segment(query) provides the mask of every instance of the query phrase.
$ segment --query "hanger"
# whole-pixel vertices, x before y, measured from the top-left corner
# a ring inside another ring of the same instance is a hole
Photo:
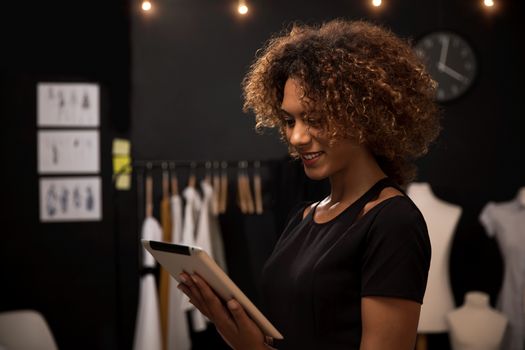
[[[245,214],[253,214],[255,211],[255,206],[252,195],[250,187],[250,183],[248,173],[248,161],[239,161],[238,166],[238,174],[237,178],[238,188],[238,203],[241,209],[241,212]]]
[[[247,208],[247,213],[252,215],[255,211],[255,206],[251,189],[250,184],[248,173],[248,162],[244,160],[243,165],[242,174],[244,191],[245,195],[245,200]]]
[[[221,164],[217,161],[214,161],[213,164],[212,187],[213,186],[212,208],[212,212],[216,217],[219,213],[220,205],[220,193],[221,195],[220,188],[220,181],[219,164]]]
[[[209,184],[213,183],[212,182],[211,177],[211,161],[206,161],[205,164],[205,174],[204,181],[205,181]]]
[[[146,208],[142,206],[146,204],[145,191],[145,177],[144,179],[145,172],[144,168],[140,168],[134,173],[136,173],[136,177],[137,197],[138,202],[137,209],[137,217],[140,218],[146,213]]]
[[[196,164],[195,162],[191,162],[190,165],[190,174],[188,182],[188,187],[190,187],[195,188],[196,184],[196,173],[195,175]]]
[[[228,171],[227,166],[227,162],[223,161],[222,163],[221,161],[221,168],[220,189],[220,200],[219,213],[223,214],[224,213],[226,212],[227,204],[228,182],[227,171]]]
[[[254,181],[255,203],[255,212],[259,215],[263,214],[262,188],[260,170],[260,161],[255,161],[254,164],[254,177],[253,181]]]
[[[170,162],[169,165],[170,171],[171,187],[172,195],[178,195],[178,181],[176,172],[175,167],[175,162]]]
[[[242,213],[245,214],[248,212],[248,206],[247,208],[245,189],[243,182],[243,178],[242,171],[243,164],[242,161],[238,161],[237,176],[237,194],[238,204],[240,208]]]
[[[146,186],[146,196],[145,214],[147,218],[152,217],[153,215],[153,201],[152,196],[153,196],[152,192],[153,188],[153,181],[151,173],[152,165],[149,161],[147,164]]]
[[[161,165],[162,169],[162,187],[163,199],[165,199],[169,198],[169,179],[168,164],[165,162],[164,161]]]

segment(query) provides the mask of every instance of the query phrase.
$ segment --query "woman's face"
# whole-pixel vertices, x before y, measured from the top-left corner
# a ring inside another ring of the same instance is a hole
[[[303,162],[306,175],[311,179],[318,180],[333,176],[340,172],[345,172],[352,169],[352,160],[357,153],[363,151],[363,147],[352,140],[346,139],[339,140],[331,145],[329,139],[322,129],[323,122],[320,115],[310,116],[306,114],[307,107],[301,98],[303,91],[297,80],[290,78],[286,81],[284,89],[284,95],[281,107],[282,111],[282,118],[285,128],[287,141],[298,154]]]

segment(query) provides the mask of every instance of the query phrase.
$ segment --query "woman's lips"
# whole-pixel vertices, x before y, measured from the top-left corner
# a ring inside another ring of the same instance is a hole
[[[308,166],[310,166],[317,162],[317,161],[319,158],[324,152],[311,152],[309,153],[302,153],[301,156],[302,159],[304,164]]]

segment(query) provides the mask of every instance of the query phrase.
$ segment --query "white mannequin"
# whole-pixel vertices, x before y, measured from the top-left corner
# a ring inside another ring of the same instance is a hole
[[[464,304],[459,308],[451,312],[447,316],[447,320],[450,330],[450,336],[453,350],[499,350],[507,324],[507,318],[501,313],[491,308],[489,304],[489,297],[487,293],[476,291],[466,293]]]
[[[446,320],[446,314],[455,308],[449,282],[448,269],[448,263],[451,241],[462,210],[459,206],[445,202],[434,195],[428,183],[412,183],[408,186],[407,194],[421,211],[427,224],[432,248],[432,256],[427,285],[420,316],[418,327],[418,333],[434,333],[445,332],[449,329]]]

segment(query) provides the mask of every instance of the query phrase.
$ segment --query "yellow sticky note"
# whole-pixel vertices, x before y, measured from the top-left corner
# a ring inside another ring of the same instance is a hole
[[[129,140],[117,138],[113,140],[113,146],[112,151],[113,155],[129,155],[131,146]]]
[[[113,172],[115,179],[115,185],[116,189],[121,190],[129,190],[131,185],[131,174],[132,170],[131,165],[131,158],[128,156],[113,156]]]
[[[117,190],[129,190],[131,186],[131,175],[132,171],[131,160],[130,154],[131,144],[129,140],[117,138],[113,140],[113,146],[112,150],[113,156],[113,177],[115,181],[115,186]]]
[[[118,190],[129,190],[131,187],[131,175],[129,174],[121,174],[116,178],[115,187]]]
[[[115,175],[126,174],[130,174],[131,172],[131,158],[128,156],[113,156],[113,174]]]

